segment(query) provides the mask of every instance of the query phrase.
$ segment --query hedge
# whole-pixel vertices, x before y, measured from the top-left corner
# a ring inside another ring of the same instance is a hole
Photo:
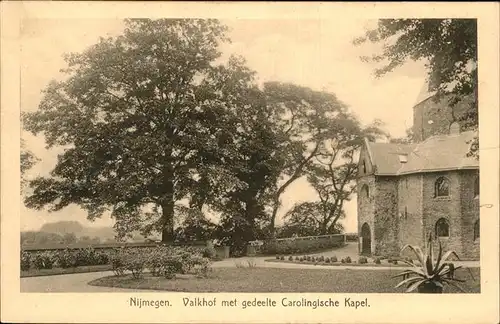
[[[294,254],[312,252],[324,249],[340,247],[344,245],[344,237],[342,234],[337,236],[323,236],[313,237],[306,239],[292,239],[294,238],[283,240],[272,240],[264,241],[263,245],[260,248],[260,253],[269,255],[278,254]]]

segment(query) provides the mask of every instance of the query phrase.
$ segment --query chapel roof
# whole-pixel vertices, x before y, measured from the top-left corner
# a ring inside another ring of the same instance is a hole
[[[477,134],[472,131],[468,131],[457,134],[432,136],[420,143],[416,144],[375,143],[366,141],[367,147],[372,164],[376,166],[376,175],[399,175],[415,173],[468,169],[479,169],[479,162],[476,158],[467,156],[470,146],[470,142]],[[406,156],[405,163],[401,163],[400,156]]]

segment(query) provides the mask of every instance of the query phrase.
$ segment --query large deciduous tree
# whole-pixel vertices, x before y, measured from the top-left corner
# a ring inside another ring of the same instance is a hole
[[[365,138],[371,140],[388,135],[380,129],[381,124],[377,121],[370,125],[363,127],[356,118],[347,112],[341,111],[336,114],[335,118],[331,119],[329,125],[324,134],[325,138],[321,144],[315,157],[306,169],[307,179],[317,193],[318,201],[301,203],[294,206],[294,208],[285,215],[285,228],[298,227],[301,223],[308,224],[308,228],[314,229],[315,235],[337,234],[344,229],[338,220],[345,218],[344,203],[349,200],[356,189],[357,161],[357,156]]]
[[[49,177],[40,177],[31,182],[33,193],[25,200],[28,206],[34,208],[49,206],[52,211],[59,210],[71,204],[76,204],[85,209],[90,220],[100,217],[108,210],[116,220],[115,227],[121,233],[139,230],[142,224],[162,233],[162,241],[173,239],[175,203],[189,196],[194,180],[210,167],[200,168],[205,159],[210,160],[223,132],[214,126],[225,122],[224,115],[226,98],[213,98],[214,91],[226,84],[219,78],[223,73],[230,75],[225,68],[214,63],[220,56],[218,45],[227,40],[225,34],[226,28],[215,20],[187,19],[132,19],[127,21],[124,33],[118,37],[103,39],[80,54],[72,54],[65,57],[69,67],[65,70],[68,76],[65,80],[49,83],[37,112],[24,114],[25,128],[35,134],[44,134],[48,147],[61,146],[66,148]]]
[[[270,82],[264,85],[264,91],[268,104],[274,113],[272,119],[276,126],[277,134],[276,156],[279,160],[279,181],[275,190],[272,195],[270,222],[271,235],[275,235],[275,223],[281,203],[281,197],[288,188],[298,179],[304,176],[308,167],[319,153],[324,142],[329,137],[328,133],[338,114],[347,108],[334,94],[321,91],[315,91],[309,88],[296,85]]]
[[[381,64],[375,71],[376,76],[382,76],[402,65],[408,60],[424,60],[428,71],[430,90],[436,91],[435,100],[441,100],[447,97],[452,108],[467,95],[472,98],[464,114],[453,116],[457,119],[462,121],[466,129],[478,129],[477,76],[477,19],[383,19],[378,21],[377,28],[367,31],[366,35],[355,40],[355,44],[370,42],[384,45],[382,52],[364,59]],[[477,136],[471,145],[470,155],[478,156],[479,145]]]

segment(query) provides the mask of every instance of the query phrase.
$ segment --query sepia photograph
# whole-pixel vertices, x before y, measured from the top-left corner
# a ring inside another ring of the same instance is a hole
[[[387,19],[351,22],[356,29],[337,31],[333,22],[283,20],[131,19],[104,22],[51,20],[26,20],[22,27],[21,85],[23,138],[21,156],[23,203],[21,238],[21,291],[43,292],[114,291],[118,288],[205,292],[354,292],[359,293],[412,292],[425,293],[480,292],[479,261],[480,237],[477,72],[477,23],[475,19]],[[338,71],[352,68],[360,80],[348,85]],[[56,46],[41,47],[51,37]]]
[[[106,296],[132,312],[152,310],[181,313],[236,308],[247,311],[280,312],[343,308],[345,312],[367,312],[377,306],[377,295],[399,298],[434,298],[427,294],[448,295],[458,308],[494,289],[486,279],[484,249],[498,249],[498,242],[481,241],[488,227],[498,223],[498,202],[489,187],[497,185],[497,164],[485,164],[499,148],[494,132],[485,135],[483,99],[492,86],[483,82],[481,22],[477,17],[461,16],[356,15],[348,13],[345,17],[276,15],[253,17],[210,14],[186,16],[71,17],[25,14],[19,22],[19,178],[19,201],[19,238],[16,264],[16,290],[33,303],[42,296]],[[498,114],[498,102],[489,99],[488,108]]]

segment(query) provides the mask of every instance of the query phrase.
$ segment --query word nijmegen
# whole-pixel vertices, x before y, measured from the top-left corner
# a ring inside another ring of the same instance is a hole
[[[235,299],[227,300],[221,300],[219,305],[217,298],[206,298],[182,298],[183,305],[187,307],[212,307],[216,306],[231,307],[236,307],[240,306],[244,309],[254,307],[308,307],[314,309],[322,307],[337,307],[358,308],[371,307],[368,303],[368,299],[366,298],[362,300],[355,300],[351,298],[345,298],[343,304],[339,300],[335,300],[331,298],[325,299],[309,299],[303,298],[296,299],[285,297],[278,301],[274,299],[270,298],[242,300]]]

